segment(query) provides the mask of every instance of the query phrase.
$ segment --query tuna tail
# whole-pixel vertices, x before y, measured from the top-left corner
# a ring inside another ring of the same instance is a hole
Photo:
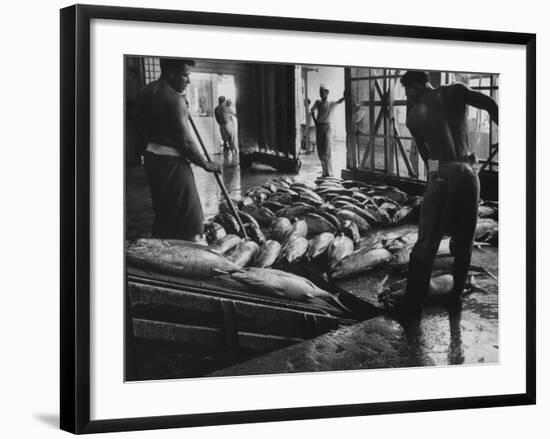
[[[498,279],[496,275],[495,275],[485,268],[482,267],[482,271],[487,275],[497,281],[498,281]]]
[[[479,241],[475,241],[473,245],[475,247],[479,250],[483,250],[483,246],[487,246],[491,245],[487,242]],[[488,232],[487,232],[482,235],[477,238],[479,239],[487,239],[488,236]]]
[[[342,315],[344,311],[330,304],[323,299],[318,297],[310,297],[308,301],[310,303],[320,308],[324,311],[330,314],[337,315]]]
[[[352,312],[349,308],[342,303],[339,298],[337,298],[334,294],[332,297],[332,301],[333,299],[335,303],[345,311],[351,314]]]
[[[478,286],[474,276],[470,276],[470,281],[468,286],[467,287],[467,293],[465,288],[465,295],[469,295],[475,292],[479,292],[481,293],[488,294],[488,291]]]

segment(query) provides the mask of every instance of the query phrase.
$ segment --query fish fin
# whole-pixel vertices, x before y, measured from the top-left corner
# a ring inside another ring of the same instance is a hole
[[[330,304],[324,300],[318,297],[309,297],[308,295],[309,299],[308,302],[320,308],[324,311],[328,312],[330,314],[340,315],[343,314],[343,311]]]
[[[498,281],[498,279],[496,275],[495,275],[491,272],[485,268],[483,267],[481,267],[481,270],[487,275],[497,281]]]
[[[378,291],[381,291],[386,285],[388,281],[390,275],[386,274],[383,279],[379,282]]]
[[[218,269],[213,269],[214,272],[219,275],[229,275],[230,273],[229,271]]]
[[[333,295],[332,298],[343,310],[350,313],[351,315],[352,311],[340,301],[340,299]]]
[[[212,271],[219,275],[229,275],[236,272],[241,272],[244,270],[240,269],[223,270],[221,269],[216,268]]]

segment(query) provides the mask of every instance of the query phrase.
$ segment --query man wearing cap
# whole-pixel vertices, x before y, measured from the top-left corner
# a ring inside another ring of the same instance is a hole
[[[428,169],[427,185],[421,208],[417,241],[411,253],[408,271],[407,289],[403,301],[398,304],[397,311],[405,317],[420,317],[422,304],[429,290],[432,266],[440,244],[443,234],[451,234],[450,250],[454,257],[452,301],[457,303],[463,291],[470,262],[477,220],[480,186],[475,164],[476,160],[470,149],[467,114],[469,106],[488,111],[493,122],[498,123],[498,105],[491,97],[459,83],[434,88],[429,82],[427,73],[422,71],[409,71],[400,79],[411,107],[407,116],[406,124],[415,140],[419,152]]]
[[[321,99],[315,102],[311,109],[311,113],[316,129],[316,139],[318,155],[322,166],[322,177],[333,176],[331,156],[332,148],[332,119],[336,106],[345,100],[345,95],[337,101],[328,101],[329,90],[326,84],[321,83],[319,92]]]
[[[183,93],[189,83],[190,67],[194,65],[194,61],[183,59],[160,59],[161,75],[158,79],[148,84],[141,90],[138,98],[140,134],[147,145],[144,157],[145,172],[149,183],[155,216],[152,233],[153,238],[170,239],[199,240],[203,232],[203,215],[200,201],[195,182],[191,164],[198,166],[209,172],[220,172],[218,163],[209,162],[199,151],[190,133],[188,107]]]

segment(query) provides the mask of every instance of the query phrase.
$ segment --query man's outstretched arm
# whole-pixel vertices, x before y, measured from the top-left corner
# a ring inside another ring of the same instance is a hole
[[[338,100],[335,102],[338,104],[340,104],[346,100],[349,95],[349,94],[348,90],[344,90],[343,96]]]
[[[485,110],[488,112],[492,120],[498,125],[498,105],[494,99],[487,95],[483,93],[473,90],[470,88],[463,84],[456,84],[456,86],[463,94],[465,103],[474,107]]]

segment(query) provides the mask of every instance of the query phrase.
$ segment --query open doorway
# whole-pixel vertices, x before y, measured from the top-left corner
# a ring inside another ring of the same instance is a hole
[[[235,145],[238,149],[238,128],[236,111],[237,101],[236,103],[237,95],[234,75],[225,74],[196,72],[192,74],[192,80],[186,92],[189,103],[191,115],[195,121],[198,130],[210,154],[221,154],[223,143],[219,127],[215,120],[214,111],[218,103],[219,96],[225,96],[225,104],[231,108],[232,118],[235,129]]]
[[[319,159],[315,125],[311,115],[311,110],[316,101],[320,99],[320,86],[328,87],[329,93],[327,98],[328,102],[336,102],[343,97],[345,88],[344,67],[335,67],[302,65],[297,67],[297,81],[299,85],[297,89],[297,123],[299,130],[300,157],[302,161],[302,171],[319,173],[321,167]],[[340,177],[342,171],[346,166],[346,135],[345,102],[335,105],[330,121],[332,134],[332,163],[333,175]]]

